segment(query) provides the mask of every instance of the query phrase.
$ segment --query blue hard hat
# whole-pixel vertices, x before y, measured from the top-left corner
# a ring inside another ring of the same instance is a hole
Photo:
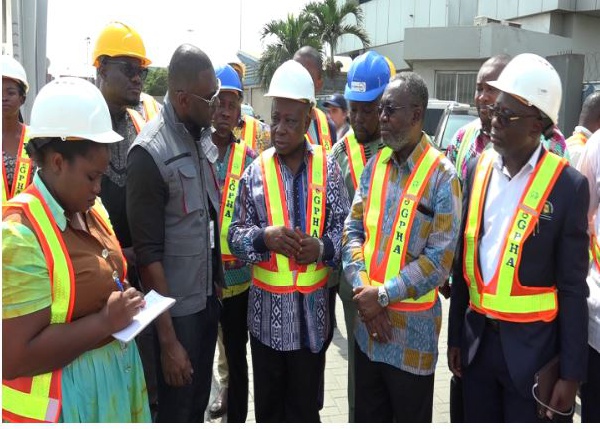
[[[347,74],[347,82],[344,95],[347,100],[351,101],[370,102],[374,100],[382,94],[390,79],[390,68],[385,57],[372,50],[359,56],[354,59]]]
[[[232,66],[228,64],[215,68],[215,73],[217,78],[221,81],[221,90],[231,90],[243,93],[242,85],[238,74]]]

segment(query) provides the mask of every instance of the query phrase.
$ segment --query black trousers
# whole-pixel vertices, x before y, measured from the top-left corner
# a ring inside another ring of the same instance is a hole
[[[411,374],[385,363],[371,361],[367,355],[362,352],[359,346],[355,342],[355,422],[360,423],[389,423],[393,422],[412,423],[432,423],[434,385],[434,374],[424,376]]]
[[[257,423],[273,423],[277,422],[298,423],[320,423],[318,401],[319,387],[325,352],[313,353],[307,349],[291,351],[277,351],[263,344],[250,334],[253,369],[255,417]]]
[[[164,379],[160,356],[160,345],[156,336],[157,375],[158,387],[158,411],[157,422],[162,423],[176,422],[181,423],[203,422],[210,395],[212,378],[212,371],[220,310],[220,303],[214,295],[207,299],[206,309],[191,315],[172,318],[174,328],[177,338],[187,352],[194,371],[191,384],[180,387],[175,387],[167,385]]]
[[[462,368],[462,377],[465,419],[467,423],[483,422],[488,423],[528,423],[544,422],[537,417],[536,402],[531,394],[527,397],[523,397],[512,381],[504,356],[499,333],[491,325],[486,325],[485,331],[476,355],[470,365]]]
[[[600,423],[600,353],[590,346],[589,346],[588,370],[587,381],[581,387],[581,423]]]
[[[229,375],[228,383],[227,416],[227,423],[244,423],[247,417],[248,407],[248,367],[246,349],[248,340],[247,317],[248,299],[249,289],[241,294],[224,299],[220,319],[223,332],[223,340]]]

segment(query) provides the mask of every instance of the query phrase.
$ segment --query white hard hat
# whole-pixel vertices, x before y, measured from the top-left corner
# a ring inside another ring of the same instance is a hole
[[[2,76],[16,80],[20,82],[24,85],[26,94],[30,86],[29,85],[27,79],[26,73],[22,65],[10,55],[2,55]]]
[[[268,93],[264,96],[271,97],[277,97],[303,101],[307,101],[314,105],[315,101],[314,83],[309,73],[299,62],[292,60],[288,60],[279,67],[275,72],[270,83]]]
[[[489,81],[488,84],[502,91],[522,99],[529,105],[537,108],[551,119],[556,125],[562,98],[562,87],[560,77],[552,65],[545,59],[537,55],[529,53],[524,53],[513,58],[506,66],[496,81]]]
[[[113,131],[111,119],[108,107],[102,94],[92,83],[80,78],[66,77],[54,80],[43,87],[37,96],[32,108],[30,125],[28,133],[30,138],[43,137],[75,138],[86,139],[99,143],[113,143],[123,140],[122,136]]]

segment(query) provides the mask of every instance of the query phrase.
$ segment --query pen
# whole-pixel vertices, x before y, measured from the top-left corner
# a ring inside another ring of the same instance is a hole
[[[122,292],[124,291],[124,287],[122,283],[118,277],[119,276],[115,276],[114,279],[115,282],[119,290]]]

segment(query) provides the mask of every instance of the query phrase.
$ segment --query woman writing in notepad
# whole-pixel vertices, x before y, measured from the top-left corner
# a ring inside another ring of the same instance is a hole
[[[150,422],[150,417],[143,371],[135,342],[122,343],[110,336],[127,326],[144,303],[143,296],[133,288],[123,287],[126,267],[119,245],[103,207],[97,200],[102,173],[106,170],[109,158],[108,144],[123,139],[112,131],[109,111],[99,90],[87,81],[75,78],[54,80],[41,90],[33,106],[28,150],[39,168],[30,187],[3,206],[2,236],[3,280],[2,368],[3,372],[3,420],[17,422]]]

